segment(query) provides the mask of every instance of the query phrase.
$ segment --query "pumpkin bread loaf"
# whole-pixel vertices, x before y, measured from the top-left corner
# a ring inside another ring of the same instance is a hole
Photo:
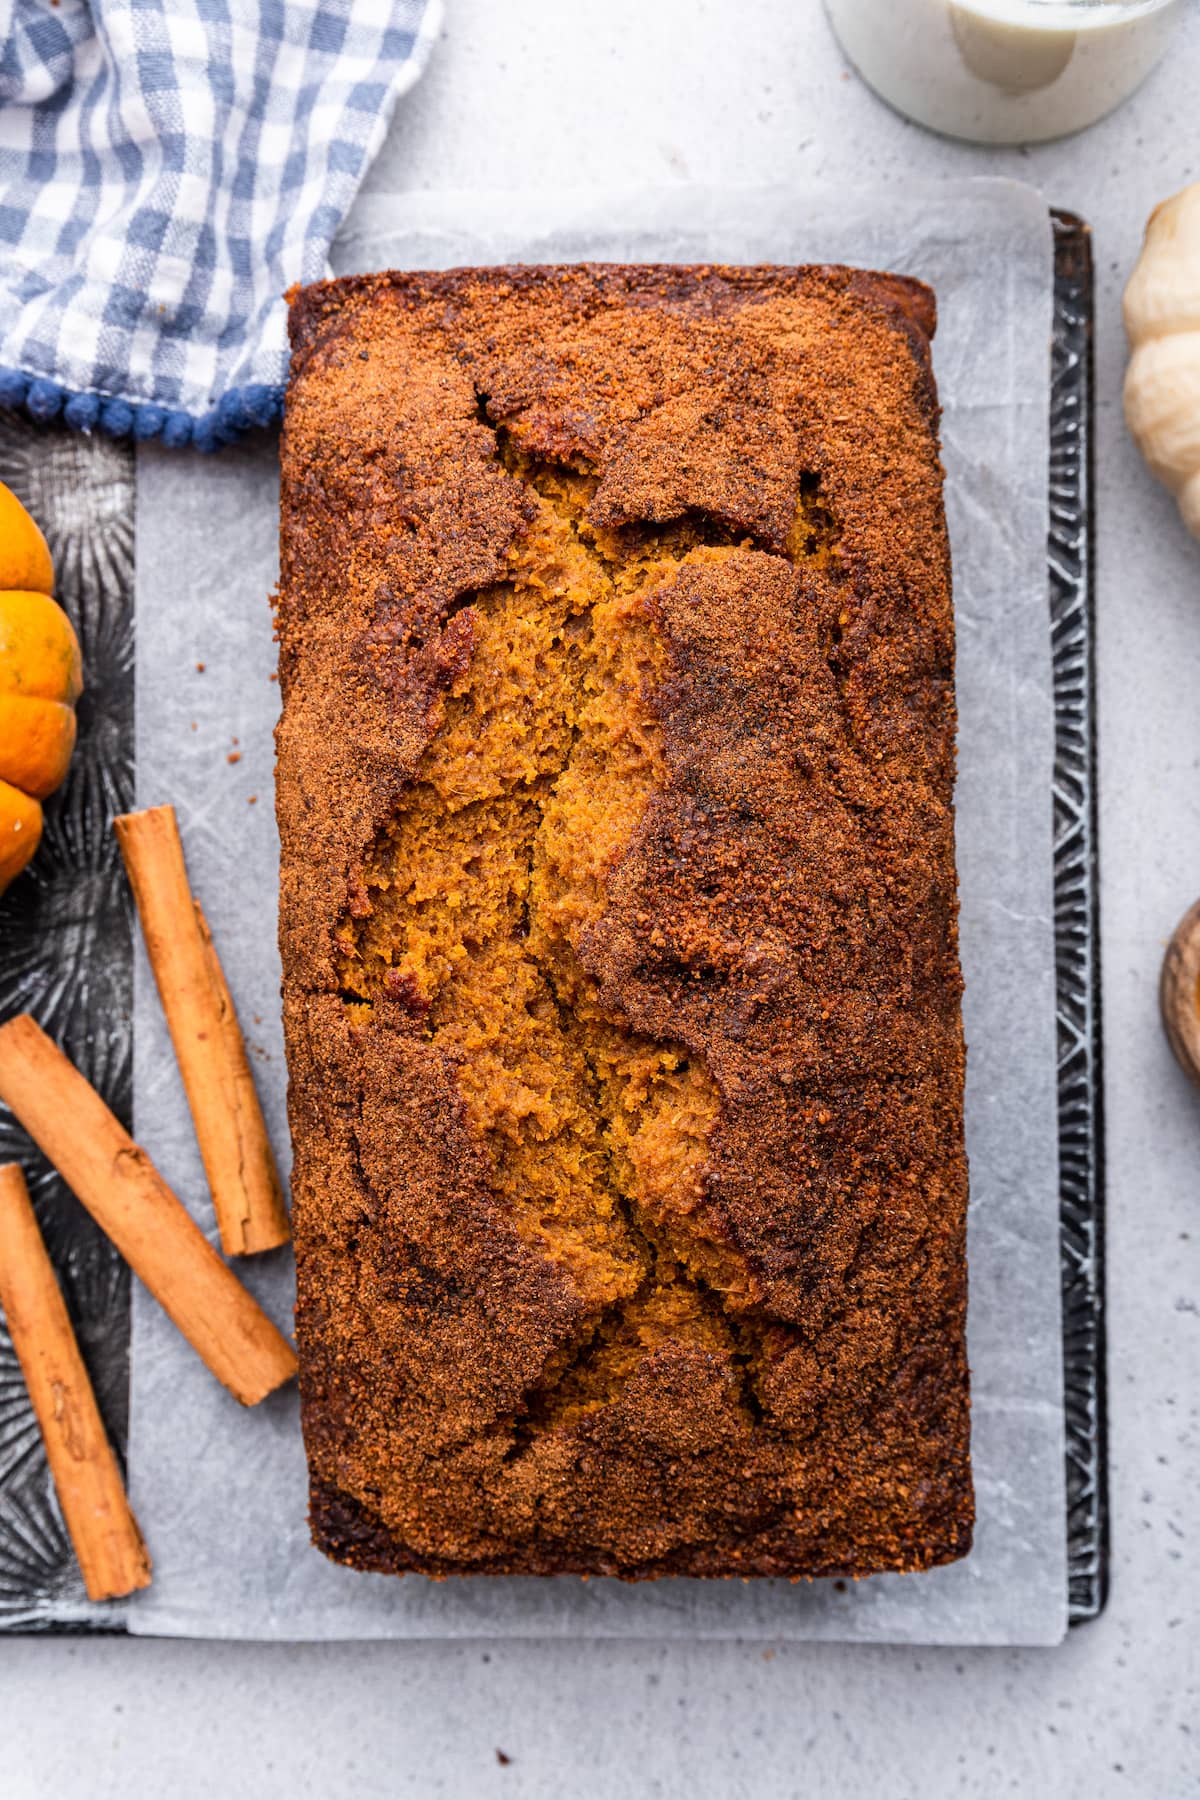
[[[283,445],[278,811],[304,1426],[315,1542],[339,1562],[384,1571],[798,1576],[927,1568],[968,1550],[973,1517],[964,1341],[966,1172],[953,832],[953,625],[929,343],[934,301],[919,283],[844,269],[571,266],[383,275],[317,284],[292,295],[293,366]]]

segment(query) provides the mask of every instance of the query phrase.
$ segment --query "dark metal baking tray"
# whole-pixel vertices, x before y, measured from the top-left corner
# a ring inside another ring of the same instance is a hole
[[[80,705],[78,748],[66,787],[48,806],[45,842],[31,870],[0,902],[0,1018],[29,1009],[86,1073],[127,1125],[130,1119],[132,1047],[132,916],[110,820],[134,802],[134,461],[131,447],[0,414],[0,477],[26,501],[47,530],[55,558],[59,597],[78,627],[89,683]],[[1057,736],[1054,790],[1059,1089],[1070,1613],[1073,1625],[1097,1615],[1105,1603],[1108,1559],[1103,1290],[1104,1203],[1096,811],[1092,490],[1092,261],[1088,227],[1071,215],[1054,213],[1055,303],[1051,416],[1049,573]],[[0,1631],[122,1630],[119,1612],[87,1603],[11,1345],[0,1326]],[[124,1264],[5,1110],[0,1107],[0,1159],[22,1162],[112,1438],[123,1455],[128,1426],[129,1278]]]

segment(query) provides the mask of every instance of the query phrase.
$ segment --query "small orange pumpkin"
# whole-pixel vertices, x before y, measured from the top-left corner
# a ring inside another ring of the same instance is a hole
[[[75,705],[83,688],[79,644],[69,619],[52,597],[53,568],[49,550],[37,525],[11,491],[0,482],[0,893],[21,872],[36,850],[42,831],[41,801],[64,780],[75,740]]]

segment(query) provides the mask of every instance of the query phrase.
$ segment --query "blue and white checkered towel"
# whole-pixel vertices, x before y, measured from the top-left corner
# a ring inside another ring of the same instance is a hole
[[[331,241],[385,132],[394,99],[417,78],[438,28],[441,0],[0,0],[0,402],[75,425],[211,449],[278,415],[287,365],[285,289],[326,274]]]

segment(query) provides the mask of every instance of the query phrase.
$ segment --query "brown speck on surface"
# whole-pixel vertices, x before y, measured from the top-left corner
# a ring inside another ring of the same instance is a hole
[[[930,352],[934,299],[918,282],[846,269],[580,267],[353,277],[292,294],[292,371],[282,449],[278,807],[302,1405],[315,1542],[338,1562],[383,1571],[755,1577],[925,1569],[966,1553],[973,1523],[964,1332],[966,1170],[953,836],[953,624]]]
[[[257,804],[258,795],[250,795],[247,800],[247,805],[253,805]]]
[[[495,1753],[496,1759],[498,1764],[503,1767],[512,1766],[513,1758],[502,1749],[496,1748]]]
[[[198,724],[196,721],[192,721],[190,725],[191,731],[196,732],[198,729]]]
[[[241,752],[234,751],[227,754],[226,761],[230,764],[237,764],[241,759]]]
[[[277,670],[272,670],[269,675],[269,681],[274,682],[278,682],[279,676]]]
[[[203,674],[206,670],[206,664],[202,661],[197,661],[195,665],[196,671]]]

